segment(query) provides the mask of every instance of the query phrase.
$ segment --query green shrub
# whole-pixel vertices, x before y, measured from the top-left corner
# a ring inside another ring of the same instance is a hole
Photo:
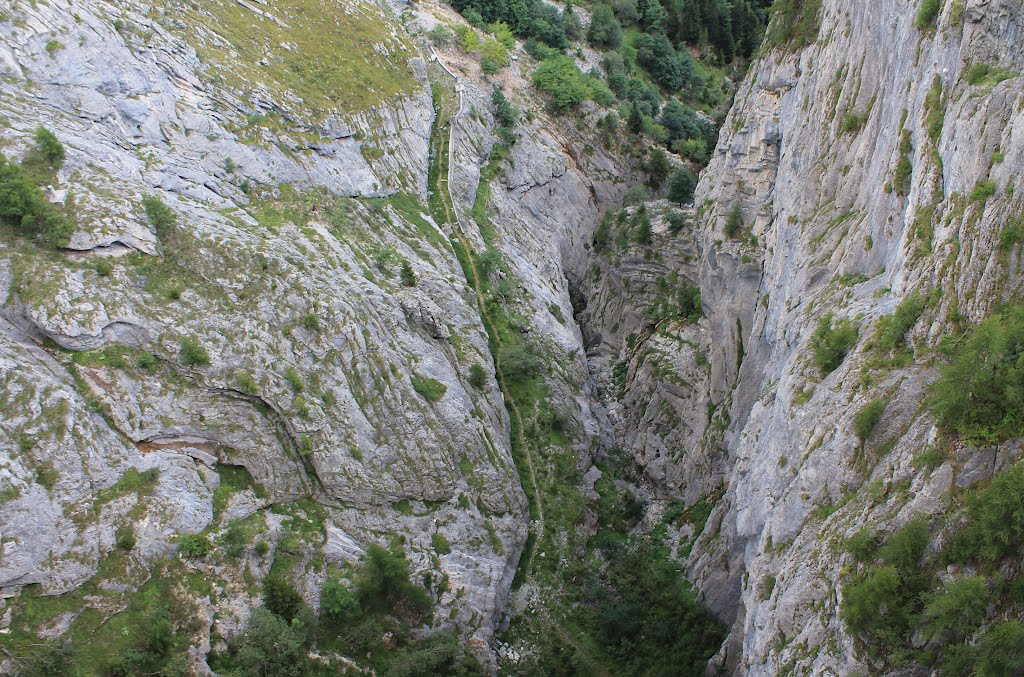
[[[993,180],[987,180],[978,183],[972,190],[969,196],[974,201],[983,204],[997,192],[997,183]]]
[[[261,675],[277,677],[299,677],[304,674],[309,659],[305,648],[303,635],[298,627],[291,625],[283,618],[265,609],[255,608],[250,616],[246,631],[234,639],[230,645],[233,666],[240,675]]]
[[[890,353],[896,349],[904,343],[906,335],[918,321],[925,307],[925,301],[919,294],[913,294],[904,299],[897,307],[892,315],[886,316],[879,320],[874,341],[874,347],[884,353]]]
[[[848,319],[834,321],[833,315],[830,311],[820,319],[812,336],[811,341],[815,363],[824,377],[839,367],[849,352],[857,343],[859,336],[858,328]]]
[[[44,159],[55,169],[59,169],[64,163],[66,156],[66,152],[63,146],[54,134],[49,130],[42,126],[38,126],[33,134],[37,149]]]
[[[639,205],[650,199],[650,194],[646,187],[641,185],[635,185],[626,190],[623,196],[623,206],[634,206]]]
[[[402,286],[409,287],[414,287],[417,283],[417,278],[409,260],[403,260],[400,271],[400,277]]]
[[[228,526],[224,533],[220,538],[220,545],[226,557],[230,559],[236,559],[242,556],[244,553],[249,541],[249,534],[244,524],[239,520],[233,520]]]
[[[177,222],[177,216],[175,212],[162,201],[159,197],[152,195],[145,195],[142,199],[142,203],[147,217],[153,226],[157,234],[161,236],[167,235],[175,226]]]
[[[987,630],[978,642],[978,661],[975,674],[987,677],[1008,677],[1021,674],[1024,669],[1024,624],[1017,620],[1009,620],[994,625]]]
[[[928,636],[934,639],[946,641],[953,639],[959,641],[981,624],[986,614],[988,592],[986,580],[979,576],[969,576],[946,583],[945,590],[926,595],[923,617],[923,627]]]
[[[939,14],[942,8],[942,0],[922,0],[916,16],[916,25],[918,29],[924,31],[934,29]]]
[[[740,235],[744,227],[742,210],[740,205],[737,201],[732,207],[726,219],[723,232],[726,237],[731,238],[735,238]]]
[[[814,42],[817,38],[820,27],[821,0],[776,0],[771,7],[771,16],[764,42],[766,46],[775,47],[788,44],[794,49],[798,49]]]
[[[313,313],[307,313],[302,320],[302,326],[309,331],[313,332],[317,332],[321,331],[321,325],[318,316]]]
[[[998,247],[1001,252],[1009,252],[1022,242],[1024,242],[1024,217],[1016,217],[1008,220],[1002,230]]]
[[[289,365],[284,369],[283,375],[293,392],[299,393],[304,390],[304,385],[300,374],[293,366]]]
[[[433,549],[440,555],[451,554],[451,547],[447,538],[439,532],[435,532],[432,536],[431,541]]]
[[[955,433],[968,443],[980,445],[993,443],[1024,434],[1024,337],[1024,305],[992,315],[958,340],[946,343],[943,348],[950,361],[941,368],[941,377],[930,387],[926,405],[946,433]]]
[[[882,416],[886,406],[885,400],[881,398],[876,398],[863,407],[856,415],[854,421],[855,433],[862,444],[870,437]]]
[[[905,196],[910,193],[913,169],[912,161],[909,155],[903,153],[898,161],[893,182],[897,194]]]
[[[186,534],[179,539],[178,546],[178,552],[184,557],[192,559],[205,557],[209,554],[211,547],[209,540],[204,534]]]
[[[115,533],[115,540],[117,547],[123,550],[128,551],[132,550],[137,543],[133,527],[129,525],[123,525],[125,526],[118,527]]]
[[[864,527],[846,540],[846,551],[850,553],[855,559],[861,562],[867,562],[877,553],[878,547],[878,537],[876,532],[869,527]]]
[[[267,609],[286,620],[290,621],[298,615],[303,605],[303,599],[291,583],[280,574],[273,573],[264,580],[263,591],[263,601]]]
[[[259,387],[254,377],[248,371],[240,371],[235,375],[235,380],[239,390],[248,395],[254,396],[258,393]]]
[[[1018,544],[1024,541],[1024,465],[1015,465],[1010,469],[996,476],[989,487],[973,495],[968,503],[969,520],[966,526],[955,535],[950,546],[950,560],[960,562],[977,559],[992,562],[1017,551]]]
[[[674,235],[677,234],[690,225],[690,217],[685,213],[680,211],[674,210],[668,215],[669,232]]]
[[[441,400],[446,393],[447,388],[443,383],[435,379],[427,377],[421,377],[413,374],[410,378],[412,384],[416,392],[430,403],[435,403]]]
[[[943,95],[943,85],[940,77],[937,73],[933,78],[933,82],[925,98],[924,105],[926,113],[925,128],[932,143],[938,143],[944,126],[945,111]]]
[[[917,571],[918,565],[931,538],[927,520],[921,517],[911,520],[898,531],[890,536],[879,552],[880,557],[886,562],[895,566],[900,570],[901,574]]]
[[[22,234],[36,237],[44,244],[55,247],[66,247],[74,228],[72,222],[47,200],[45,196],[21,165],[9,161],[0,154],[0,223],[12,226]]]
[[[670,180],[668,197],[671,201],[681,205],[692,203],[697,181],[692,172],[685,168],[679,168],[672,176]]]
[[[487,378],[487,371],[480,363],[474,363],[469,370],[468,382],[475,388],[482,389],[486,386]]]
[[[204,366],[210,364],[210,356],[206,350],[198,340],[192,337],[182,337],[179,342],[179,350],[180,358],[185,366]]]
[[[523,381],[540,375],[544,368],[544,361],[525,345],[521,343],[505,344],[500,348],[499,353],[501,368],[505,377],[512,381]]]
[[[323,586],[321,591],[320,608],[322,617],[327,621],[336,625],[345,625],[360,618],[361,612],[356,594],[336,577],[332,576],[327,579]]]
[[[362,568],[356,580],[356,591],[360,604],[364,611],[395,612],[407,618],[421,619],[432,608],[432,601],[428,592],[423,588],[412,583],[409,564],[402,551],[396,550],[389,550],[372,543],[368,547],[362,563]]]
[[[65,640],[52,640],[35,645],[35,650],[21,661],[15,674],[21,677],[53,677],[57,675],[74,675],[75,655],[72,644]]]
[[[557,111],[566,111],[576,107],[589,97],[591,92],[582,74],[574,61],[567,56],[557,55],[544,60],[533,73],[532,78],[534,85],[540,90],[550,95],[553,108]]]

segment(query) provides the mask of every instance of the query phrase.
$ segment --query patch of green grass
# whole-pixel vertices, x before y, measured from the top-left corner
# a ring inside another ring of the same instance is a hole
[[[159,481],[159,468],[152,468],[142,471],[134,467],[127,469],[114,485],[106,489],[101,490],[97,495],[97,503],[102,504],[124,495],[131,493],[146,495],[150,493]]]
[[[259,7],[279,21],[259,15],[233,0],[209,0],[192,5],[183,17],[189,25],[190,39],[202,59],[211,67],[207,75],[245,94],[257,87],[267,87],[274,99],[291,108],[290,99],[297,96],[301,112],[307,111],[321,118],[331,111],[348,112],[360,111],[410,92],[416,85],[407,62],[413,52],[405,40],[391,30],[391,21],[374,5],[367,2],[348,3],[337,0],[286,0]]]
[[[811,339],[814,361],[824,377],[840,366],[849,351],[856,345],[859,335],[856,325],[850,319],[835,320],[831,312],[820,318]]]
[[[765,47],[777,47],[786,45],[795,50],[812,43],[817,39],[820,28],[821,0],[775,0],[770,11],[771,15],[764,41]]]
[[[880,421],[886,406],[886,401],[881,398],[876,398],[863,407],[856,415],[854,421],[854,427],[856,435],[862,444],[871,436]]]
[[[923,31],[934,30],[937,20],[942,8],[942,0],[922,0],[917,13],[915,22],[918,29]]]
[[[410,379],[415,391],[430,403],[435,403],[441,400],[446,393],[447,389],[445,385],[436,379],[412,375]]]
[[[990,198],[995,195],[998,189],[997,183],[993,180],[986,180],[978,183],[972,190],[969,195],[970,199],[978,203],[983,204]]]
[[[439,532],[436,532],[432,535],[431,542],[433,549],[440,555],[446,555],[451,553],[451,547],[447,538]]]

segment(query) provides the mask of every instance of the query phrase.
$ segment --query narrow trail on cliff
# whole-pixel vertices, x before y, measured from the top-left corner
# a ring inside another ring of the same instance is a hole
[[[444,97],[435,94],[435,133],[437,142],[432,151],[431,162],[435,168],[431,175],[429,188],[437,198],[433,203],[441,208],[441,216],[457,237],[450,237],[451,244],[475,293],[481,319],[489,338],[496,376],[511,421],[513,445],[519,449],[526,465],[531,509],[536,511],[535,519],[531,519],[530,535],[519,567],[525,582],[534,582],[534,555],[545,534],[546,525],[543,500],[538,482],[533,450],[524,433],[524,418],[508,384],[501,357],[504,344],[497,323],[488,308],[476,256],[470,246],[466,228],[455,206],[455,197],[451,189],[454,152],[452,134],[456,121],[464,112],[463,92],[458,76],[449,69],[435,53],[434,60],[454,82],[458,103],[457,112],[444,111]],[[583,643],[568,629],[550,614],[545,614],[546,621],[562,641],[574,648],[587,666],[589,673],[601,677],[611,677],[609,673],[596,661]]]
[[[523,433],[524,427],[523,417],[507,384],[501,357],[503,343],[497,327],[487,308],[476,257],[468,243],[466,230],[454,205],[455,201],[451,188],[451,174],[453,170],[453,157],[452,130],[457,119],[463,112],[463,96],[458,79],[435,54],[436,63],[454,80],[459,106],[455,113],[447,112],[447,120],[440,120],[443,97],[435,97],[435,115],[439,116],[436,126],[441,142],[437,144],[436,157],[431,160],[437,163],[438,170],[434,174],[431,189],[438,196],[446,221],[458,235],[458,242],[451,242],[457,252],[461,249],[465,256],[463,267],[474,288],[481,319],[493,345],[492,352],[497,380],[507,409],[511,415],[514,438],[526,462],[533,506],[536,511],[536,519],[531,521],[533,543],[526,546],[526,562],[520,564],[528,579],[532,573],[533,557],[536,544],[541,541],[545,530],[544,508],[537,480],[537,474],[532,451]],[[441,171],[442,155],[446,156],[445,171]]]

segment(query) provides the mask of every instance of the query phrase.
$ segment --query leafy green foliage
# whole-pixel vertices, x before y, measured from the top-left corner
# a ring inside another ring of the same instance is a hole
[[[303,598],[289,581],[281,573],[272,573],[264,580],[263,598],[266,608],[288,622],[297,617],[303,606]]]
[[[36,129],[33,136],[37,149],[49,165],[55,169],[59,169],[64,163],[66,156],[66,152],[63,146],[54,134],[46,128],[40,125]]]
[[[177,222],[177,214],[158,197],[153,195],[145,195],[142,199],[142,205],[148,218],[159,236],[167,236],[175,226]]]
[[[512,345],[503,345],[499,352],[499,356],[503,372],[510,381],[522,381],[541,375],[544,365],[543,361],[526,345],[522,343],[516,343]]]
[[[414,287],[417,283],[417,278],[409,260],[403,260],[400,271],[400,277],[402,286],[409,287]]]
[[[925,308],[925,301],[919,294],[912,294],[899,303],[893,314],[884,317],[879,320],[873,341],[873,345],[876,350],[886,354],[891,353],[905,343],[906,335],[918,321]]]
[[[764,43],[771,47],[787,45],[794,49],[798,49],[812,43],[817,39],[820,28],[821,0],[776,0],[771,8],[771,17]]]
[[[951,639],[961,641],[966,638],[964,633],[979,626],[985,618],[988,592],[985,578],[978,576],[970,576],[948,582],[942,591],[930,593],[925,596],[925,609],[922,617],[924,630],[931,639],[943,641]]]
[[[335,576],[331,576],[324,584],[321,591],[320,607],[322,616],[325,621],[335,624],[344,624],[356,619],[361,613],[358,600],[355,593]]]
[[[742,209],[738,201],[732,207],[726,219],[723,231],[726,237],[731,238],[735,238],[741,234],[744,226]]]
[[[917,13],[915,22],[918,29],[923,31],[928,30],[934,30],[936,21],[942,8],[942,0],[922,0]]]
[[[432,601],[428,592],[411,581],[409,564],[402,551],[396,549],[388,550],[376,544],[369,544],[362,565],[362,569],[356,580],[356,591],[361,607],[368,612],[376,610],[392,610],[403,616],[413,619],[422,618],[431,609]]]
[[[186,534],[179,539],[178,546],[178,552],[184,557],[191,559],[203,558],[209,554],[211,549],[211,545],[209,539],[204,534]]]
[[[952,560],[993,562],[1017,551],[1024,538],[1024,466],[1018,464],[995,478],[989,488],[974,495],[968,503],[969,521],[951,541],[948,558]]]
[[[856,325],[849,319],[835,321],[833,315],[830,311],[820,319],[811,339],[814,360],[822,375],[826,376],[839,367],[850,350],[856,345],[859,335]]]
[[[511,104],[500,88],[495,88],[492,94],[492,104],[494,108],[496,120],[501,127],[511,129],[514,125],[519,115],[519,111]]]
[[[927,406],[944,431],[958,435],[971,444],[989,444],[1024,434],[1024,306],[1017,306],[992,315],[958,340],[946,342],[942,349],[950,360],[941,369],[941,376],[930,388]]]
[[[210,364],[210,358],[209,354],[200,342],[193,337],[182,337],[179,342],[179,353],[181,361],[187,366],[204,366]]]
[[[672,176],[670,180],[668,199],[680,205],[692,203],[696,186],[696,177],[687,168],[679,168]]]
[[[55,247],[63,247],[67,245],[74,227],[71,221],[49,202],[22,165],[13,163],[0,154],[0,223],[14,227],[16,232],[38,238],[44,244]]]
[[[564,112],[579,105],[590,96],[590,91],[582,74],[572,59],[564,56],[555,56],[543,61],[533,73],[532,78],[534,85],[540,90],[551,96],[552,105],[555,110]]]
[[[886,401],[881,398],[876,398],[863,407],[856,415],[854,421],[855,432],[862,444],[870,437],[879,422],[886,407]]]
[[[486,386],[487,378],[487,371],[480,363],[475,363],[470,366],[468,381],[474,388],[482,389]]]
[[[969,196],[971,200],[980,203],[984,203],[997,192],[998,187],[995,181],[991,180],[986,180],[978,183],[971,191]]]
[[[995,625],[986,631],[978,643],[978,652],[977,675],[1007,677],[1020,674],[1024,669],[1024,624],[1017,620],[1009,620]]]
[[[586,36],[592,46],[605,49],[618,49],[623,43],[623,32],[611,6],[607,4],[601,3],[595,6],[592,13],[591,22]]]
[[[451,554],[451,547],[447,538],[441,532],[436,532],[432,535],[431,540],[432,546],[436,553],[440,555]]]
[[[409,378],[416,392],[430,403],[435,403],[441,400],[446,393],[447,389],[445,385],[436,379],[414,375]]]
[[[257,608],[252,612],[245,632],[233,640],[230,647],[233,657],[233,662],[240,674],[280,677],[298,677],[304,673],[308,661],[303,635],[295,624],[290,624],[283,618],[265,609]]]

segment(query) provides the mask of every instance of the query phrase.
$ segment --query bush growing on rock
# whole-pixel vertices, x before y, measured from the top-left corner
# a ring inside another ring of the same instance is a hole
[[[672,176],[670,180],[668,199],[680,205],[692,203],[696,186],[696,177],[687,168],[679,168]]]
[[[264,581],[263,599],[266,608],[289,622],[297,616],[303,605],[303,598],[289,581],[279,574],[271,574]]]
[[[447,387],[436,379],[414,375],[409,378],[416,392],[430,403],[435,403],[441,400],[446,393]]]
[[[389,550],[372,543],[368,546],[361,570],[356,580],[356,591],[361,607],[368,612],[393,610],[406,617],[419,619],[430,610],[432,603],[429,593],[423,588],[412,583],[409,564],[403,552],[397,549]]]
[[[187,366],[204,366],[210,364],[210,358],[208,353],[199,341],[192,337],[183,337],[179,342],[179,352],[182,362]]]
[[[400,273],[401,282],[404,287],[414,287],[417,283],[417,279],[414,271],[409,261],[407,260],[403,260]]]
[[[209,554],[211,547],[209,540],[204,534],[186,534],[180,538],[178,545],[178,552],[184,557],[191,559],[203,558]]]
[[[854,421],[855,433],[862,444],[870,437],[881,418],[886,406],[885,400],[881,398],[876,398],[863,407],[856,415]]]
[[[930,388],[927,406],[943,430],[957,435],[966,442],[978,445],[991,444],[1024,434],[1024,305],[995,314],[986,319],[960,339],[946,343],[942,350],[950,360],[941,370],[941,376]]]
[[[159,197],[152,195],[145,195],[142,199],[142,205],[148,218],[159,236],[166,236],[173,229],[177,222],[177,216],[175,212],[162,201]]]
[[[321,591],[320,607],[322,616],[326,621],[338,625],[346,624],[355,620],[362,614],[356,594],[340,581],[335,575],[327,579]]]
[[[835,321],[832,313],[830,312],[820,318],[811,340],[815,363],[821,372],[822,376],[826,376],[839,367],[848,353],[856,344],[859,336],[859,332],[853,322],[847,319]]]
[[[245,632],[232,641],[231,650],[234,656],[234,664],[239,674],[281,677],[298,677],[304,673],[309,660],[304,646],[304,638],[300,630],[279,616],[265,609],[257,608],[252,612]]]
[[[475,363],[469,368],[469,374],[468,381],[474,388],[481,389],[485,387],[487,379],[487,371],[481,364]]]
[[[22,166],[12,162],[0,154],[0,223],[14,227],[18,233],[35,237],[45,244],[55,247],[63,247],[67,245],[74,228],[70,220],[51,204]]]
[[[501,366],[505,377],[513,381],[523,381],[541,374],[544,366],[543,361],[522,343],[517,343],[513,345],[504,345],[499,351]]]
[[[65,160],[66,154],[64,147],[54,134],[48,129],[40,125],[36,129],[33,137],[35,141],[37,149],[49,165],[55,169],[59,169],[63,164]]]

